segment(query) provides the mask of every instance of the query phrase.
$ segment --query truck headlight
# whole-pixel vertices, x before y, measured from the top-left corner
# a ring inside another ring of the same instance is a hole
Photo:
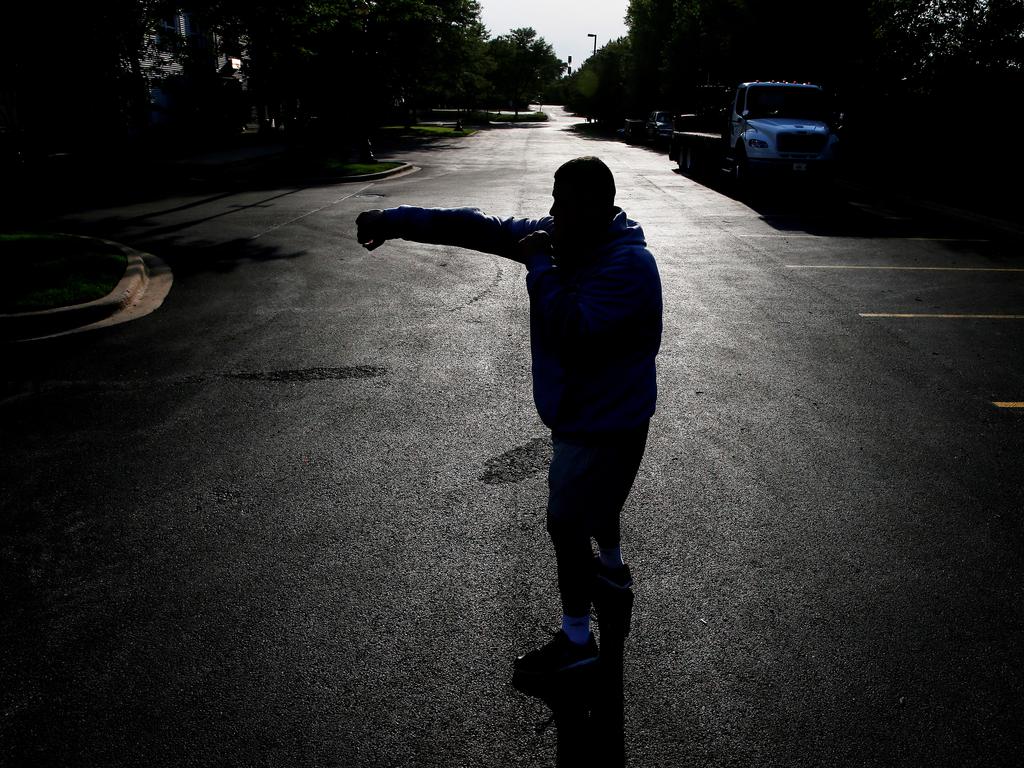
[[[760,139],[753,138],[748,140],[748,145],[753,148],[762,149],[767,149],[769,146],[768,142]]]

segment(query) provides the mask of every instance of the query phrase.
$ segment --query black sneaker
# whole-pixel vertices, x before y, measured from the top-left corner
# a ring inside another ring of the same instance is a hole
[[[587,643],[580,645],[572,642],[563,631],[559,629],[550,641],[538,648],[518,657],[514,662],[515,674],[533,677],[548,676],[594,664],[599,658],[598,648],[593,632],[589,634]]]
[[[619,590],[629,590],[633,585],[633,581],[628,564],[617,568],[607,566],[602,563],[599,556],[594,556],[594,569],[596,585],[599,588],[609,588]]]

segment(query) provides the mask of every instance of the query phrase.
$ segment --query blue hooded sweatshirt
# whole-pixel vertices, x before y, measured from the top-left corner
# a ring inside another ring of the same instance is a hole
[[[640,427],[654,414],[656,398],[655,358],[659,350],[662,330],[662,297],[659,273],[640,226],[618,208],[605,237],[592,255],[577,269],[565,270],[547,253],[535,253],[526,258],[528,292],[530,297],[532,367],[534,402],[543,421],[554,433],[566,436],[596,436]],[[436,209],[402,206],[384,211],[386,227],[391,236],[421,242],[459,246],[522,261],[518,241],[537,230],[554,231],[553,217],[535,219],[497,218],[474,208]]]

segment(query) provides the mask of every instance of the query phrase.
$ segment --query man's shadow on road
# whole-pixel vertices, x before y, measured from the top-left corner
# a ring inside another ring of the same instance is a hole
[[[612,604],[598,605],[600,636],[600,658],[597,664],[564,673],[555,680],[534,680],[513,676],[512,685],[520,692],[545,702],[551,710],[551,717],[536,728],[540,733],[553,721],[557,730],[557,751],[556,764],[562,768],[584,764],[620,768],[625,765],[624,708],[623,680],[624,670],[624,644],[631,622],[633,595],[632,590],[626,590]]]

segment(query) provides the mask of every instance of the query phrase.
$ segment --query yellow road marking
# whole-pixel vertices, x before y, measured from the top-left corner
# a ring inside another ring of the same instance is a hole
[[[986,314],[963,314],[929,313],[859,313],[859,316],[867,318],[912,318],[935,319],[1001,319],[1024,320],[1024,315]]]
[[[781,232],[763,233],[741,233],[735,233],[736,237],[751,238],[782,239],[819,239],[846,240],[850,239],[880,241],[907,241],[930,242],[973,243],[992,243],[992,239],[980,238],[923,237],[880,236],[863,237],[836,235],[822,235],[802,233]]]
[[[1024,402],[993,402],[993,405],[1000,408],[1024,408]]]
[[[930,267],[908,266],[881,266],[859,265],[796,265],[786,264],[786,268],[799,269],[835,269],[858,270],[884,270],[907,271],[968,271],[991,272],[1024,272],[1024,268],[993,268],[971,267]]]

